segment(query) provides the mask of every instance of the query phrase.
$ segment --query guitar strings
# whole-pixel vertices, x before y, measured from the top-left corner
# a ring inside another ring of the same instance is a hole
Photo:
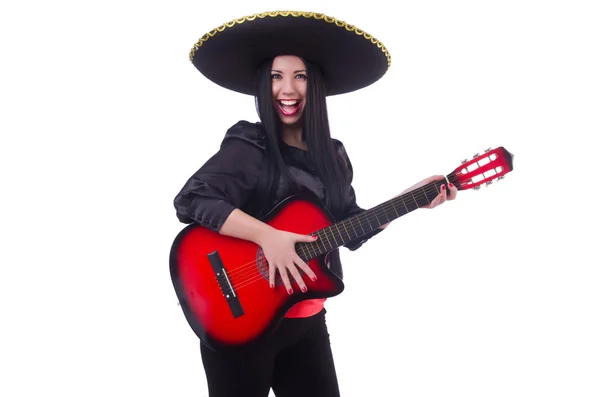
[[[237,284],[238,279],[240,281],[240,285],[236,289],[241,288],[250,284],[255,280],[257,281],[264,278],[262,274],[256,268],[258,260],[254,260],[233,269],[228,274],[232,283]],[[387,213],[390,209],[390,205],[395,210],[393,203],[394,198],[387,203],[383,203],[371,210],[369,210],[379,222],[378,216],[384,213],[387,217]],[[428,196],[429,193],[432,193],[432,187],[436,189],[436,193],[440,194],[435,185],[441,181],[438,180],[421,187],[420,188],[418,195],[419,200]],[[354,218],[362,229],[362,225],[365,220],[369,223],[370,215],[367,215],[367,210],[365,212],[354,217]],[[334,223],[328,227],[331,231],[331,235],[336,243],[337,244],[335,237],[343,237],[342,232],[336,227],[339,230],[337,234],[331,227],[335,225]],[[320,241],[306,243],[300,243],[300,245],[307,244],[305,245],[310,253],[310,247],[312,244],[316,244],[320,252],[321,249],[318,244]],[[447,183],[452,179],[456,184],[458,180],[457,176],[451,173],[450,177],[444,176]],[[349,220],[347,219],[340,222],[349,237],[349,233],[344,224]],[[417,188],[403,194],[403,196],[412,192],[412,195],[416,200],[414,192]],[[350,221],[350,225],[356,233],[353,221]],[[325,249],[325,253],[327,253],[327,249],[323,241],[323,246]],[[291,277],[290,281],[295,280],[291,274],[289,274]],[[319,230],[311,235],[319,234]],[[301,255],[296,248],[296,252],[299,256]],[[303,249],[302,254],[306,253]],[[418,206],[416,210],[422,206]],[[235,279],[231,277],[235,275]],[[401,196],[395,198],[401,198]],[[329,242],[329,243],[331,247],[331,242]]]
[[[254,260],[245,264],[238,266],[228,273],[231,283],[244,282],[244,278],[251,274],[255,275],[256,267],[258,261]],[[423,187],[416,198],[419,200],[429,195],[429,193],[438,192],[435,182]],[[378,208],[376,207],[373,213],[376,218],[379,215],[387,213],[387,211],[391,209],[392,203],[386,203],[388,204],[383,204]],[[365,210],[365,213],[359,214],[356,218],[360,226],[366,219],[367,223],[373,215],[367,215]],[[332,230],[331,234],[335,241],[335,236],[343,238],[342,232],[337,233]],[[327,247],[323,241],[323,247],[327,252]],[[306,243],[309,244],[317,244],[318,241],[314,243]],[[260,277],[264,276],[259,272]],[[318,249],[322,249],[317,245]],[[422,190],[424,193],[420,194]],[[352,225],[355,222],[351,222]],[[303,254],[305,253],[303,249]]]
[[[236,283],[239,281],[245,281],[242,279],[250,273],[254,274],[258,261],[254,260],[245,264],[238,266],[228,273],[231,282]],[[381,205],[383,206],[375,209],[372,214],[376,217],[379,215],[384,214],[390,209],[387,205]],[[356,219],[360,225],[366,220],[368,221],[372,215],[366,215],[367,212],[357,215]],[[423,189],[426,193],[419,195],[418,200],[429,195],[428,193],[433,193],[433,190],[428,186]],[[343,238],[342,232],[336,233],[331,229],[334,240],[336,236]],[[313,243],[306,243],[310,254],[310,247],[307,245],[313,244],[317,244],[317,242]],[[325,248],[325,252],[327,252],[327,248],[323,240],[323,248]],[[319,252],[322,249],[317,245]],[[307,253],[303,250],[302,254]],[[436,188],[435,192],[438,192]],[[389,206],[392,203],[388,203]],[[252,270],[249,272],[246,270]]]
[[[238,273],[235,278],[235,281],[230,278],[232,284],[235,291],[238,291],[245,287],[253,284],[258,281],[265,280],[265,278],[261,272],[256,268],[257,261],[253,261],[241,266],[239,268],[249,266],[249,271],[245,271],[243,276]],[[297,284],[297,282],[291,273],[287,268],[286,271],[291,285]],[[380,207],[382,208],[378,208],[373,212],[376,213],[382,210],[385,211],[385,206]],[[281,274],[277,268],[276,270],[276,277],[278,274],[281,278]],[[429,194],[433,191],[429,190]],[[237,268],[233,270],[240,270]],[[298,271],[302,270],[298,268]],[[419,199],[423,197],[421,196]],[[360,214],[361,216],[364,214]]]
[[[263,274],[259,272],[256,266],[259,261],[255,260],[242,265],[238,266],[228,273],[230,281],[234,285],[234,289],[238,290],[255,282],[264,278]],[[376,207],[372,214],[367,215],[367,211],[358,215],[355,219],[360,225],[366,220],[368,223],[372,216],[376,218],[382,214],[386,214],[391,208],[392,210],[393,203],[389,202],[387,204],[383,204],[378,208]],[[421,187],[418,194],[416,196],[413,189],[413,195],[418,200],[427,197],[431,193],[438,192],[436,185],[439,181],[435,181],[428,185]],[[342,232],[336,233],[331,229],[332,238],[338,237],[343,238]],[[295,282],[295,280],[291,274],[289,274],[291,284]],[[326,250],[325,242],[323,242],[323,246]],[[302,269],[298,268],[299,272]],[[310,244],[314,243],[306,243]]]

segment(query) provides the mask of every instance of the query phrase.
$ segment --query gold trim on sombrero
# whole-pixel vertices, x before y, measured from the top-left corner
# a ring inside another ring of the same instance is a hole
[[[343,27],[350,32],[354,32],[358,35],[363,37],[380,48],[386,57],[388,62],[388,71],[391,66],[391,56],[389,52],[383,44],[371,35],[345,22],[321,13],[296,11],[270,11],[242,17],[223,24],[201,37],[191,50],[189,56],[190,61],[193,61],[195,53],[205,42],[218,33],[223,31],[227,28],[231,28],[237,24],[241,24],[247,21],[252,21],[258,18],[287,16],[298,17],[313,18],[319,20],[323,19],[326,23],[332,23],[339,27]]]

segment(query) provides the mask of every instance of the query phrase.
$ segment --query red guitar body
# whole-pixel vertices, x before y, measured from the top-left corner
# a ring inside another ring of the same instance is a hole
[[[275,289],[269,286],[268,268],[260,247],[254,243],[222,235],[196,224],[192,224],[184,228],[177,236],[172,247],[170,259],[171,276],[176,293],[188,323],[203,343],[216,350],[251,346],[262,341],[274,330],[285,314],[293,305],[303,300],[335,296],[343,291],[344,286],[341,280],[326,267],[325,254],[306,262],[318,278],[314,282],[303,273],[303,278],[308,288],[306,294],[300,291],[292,276],[289,277],[295,292],[289,296],[278,274]],[[276,206],[261,220],[277,229],[308,235],[332,224],[333,218],[323,206],[307,197],[297,196],[290,198]],[[214,266],[215,252],[220,257],[220,266],[225,269],[227,277]]]

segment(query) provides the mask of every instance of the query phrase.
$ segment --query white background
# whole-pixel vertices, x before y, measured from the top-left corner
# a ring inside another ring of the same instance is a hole
[[[0,8],[1,66],[1,282],[0,395],[5,396],[207,396],[197,341],[178,306],[168,273],[168,256],[173,237],[181,228],[171,202],[188,177],[216,150],[227,128],[241,119],[256,121],[253,99],[220,89],[201,76],[187,59],[190,48],[206,32],[231,19],[267,10],[298,9],[322,12],[354,24],[381,40],[392,53],[392,68],[380,82],[362,91],[328,100],[333,135],[344,142],[353,162],[359,203],[366,208],[380,203],[427,176],[452,172],[463,159],[488,147],[504,146],[515,155],[515,170],[504,180],[480,191],[461,191],[457,200],[433,210],[418,210],[397,221],[357,252],[342,251],[347,291],[328,302],[328,321],[343,396],[600,396],[600,300],[597,220],[598,162],[592,140],[599,133],[600,77],[598,12],[589,1],[400,1],[393,4],[382,1],[231,2],[103,1],[4,2]]]

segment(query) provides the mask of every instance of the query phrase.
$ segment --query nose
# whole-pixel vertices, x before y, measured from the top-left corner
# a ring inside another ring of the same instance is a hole
[[[293,77],[287,77],[283,78],[281,90],[283,95],[293,95],[295,91],[294,81]]]

